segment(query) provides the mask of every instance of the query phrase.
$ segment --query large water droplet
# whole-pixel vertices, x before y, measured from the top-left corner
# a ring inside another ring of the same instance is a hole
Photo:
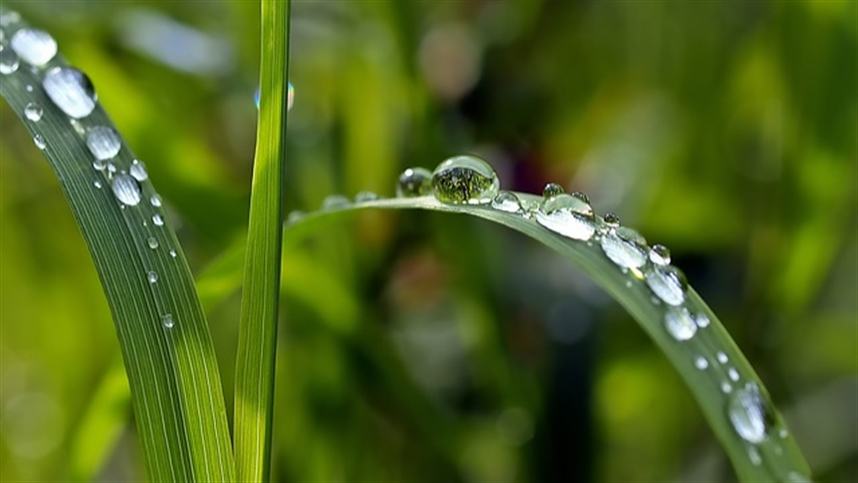
[[[50,34],[40,30],[29,28],[24,28],[16,32],[12,37],[10,44],[20,58],[32,65],[37,66],[41,66],[53,59],[57,52],[57,44]]]
[[[169,329],[173,328],[175,324],[172,314],[168,313],[161,316],[162,325],[166,328]]]
[[[689,340],[696,334],[697,327],[688,310],[684,307],[680,308],[672,307],[667,309],[664,319],[665,327],[674,339],[681,341]]]
[[[131,176],[124,174],[119,174],[114,177],[112,184],[112,189],[117,199],[122,203],[129,206],[136,206],[141,201],[141,192],[138,182]]]
[[[432,192],[432,174],[425,168],[418,167],[414,168],[409,168],[403,171],[398,180],[396,191],[397,196],[402,197],[415,197],[427,195]]]
[[[559,194],[544,200],[536,214],[537,222],[548,229],[565,237],[585,241],[590,239],[595,232],[596,227],[592,207],[579,197],[566,194]]]
[[[97,126],[89,129],[87,134],[86,143],[89,150],[97,160],[106,160],[115,157],[119,152],[121,148],[121,141],[115,130],[110,127],[104,126]]]
[[[0,74],[6,75],[14,73],[19,68],[19,61],[18,57],[12,49],[0,45]]]
[[[469,155],[451,157],[438,165],[432,176],[432,185],[435,197],[441,202],[449,204],[485,204],[491,202],[498,192],[499,186],[499,180],[494,170],[488,163],[477,157]]]
[[[663,266],[669,265],[671,261],[671,255],[669,249],[663,245],[659,244],[655,244],[650,250],[649,254],[649,258],[652,263],[656,265]]]
[[[40,121],[43,115],[43,109],[37,104],[33,102],[29,102],[25,107],[24,112],[26,118],[32,122],[36,122]]]
[[[95,108],[97,98],[93,84],[85,74],[73,68],[67,67],[56,67],[49,70],[42,82],[43,87],[49,98],[64,112],[71,117],[79,119],[88,116]]]
[[[687,282],[684,276],[680,270],[672,266],[654,266],[651,270],[646,272],[646,280],[647,284],[655,295],[664,302],[670,305],[677,306],[682,304],[685,298],[685,291],[687,287]]]
[[[600,244],[603,251],[608,258],[621,268],[637,268],[643,266],[647,260],[646,240],[636,231],[625,227],[610,230],[601,237]]]
[[[556,183],[547,183],[543,190],[543,198],[548,199],[561,194],[565,194],[565,189],[560,185]]]
[[[129,168],[129,174],[136,179],[141,182],[148,179],[148,173],[144,165],[140,161],[135,159],[132,162]]]
[[[748,442],[756,444],[765,440],[773,419],[771,411],[764,397],[756,383],[750,382],[743,387],[735,391],[729,402],[728,411],[729,417],[734,429],[739,436]]]
[[[501,191],[494,198],[491,205],[494,209],[510,213],[517,213],[522,210],[521,203],[518,197],[515,193],[508,191]]]
[[[39,150],[43,150],[47,148],[47,143],[43,136],[40,134],[35,134],[33,138],[34,143]]]

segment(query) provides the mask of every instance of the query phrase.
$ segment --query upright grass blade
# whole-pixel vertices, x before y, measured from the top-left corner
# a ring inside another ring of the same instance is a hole
[[[267,481],[269,475],[277,325],[278,317],[285,163],[285,138],[287,114],[288,54],[289,0],[262,0],[261,5],[261,25],[260,104],[252,187],[236,366],[235,421],[234,445],[237,465],[237,480],[247,482]]]
[[[137,426],[145,453],[149,476],[152,481],[232,481],[234,465],[219,374],[207,324],[198,300],[188,265],[157,197],[140,163],[132,170],[133,153],[116,135],[122,149],[97,169],[85,138],[97,127],[113,128],[111,121],[99,105],[75,121],[52,102],[43,87],[43,79],[52,69],[68,67],[58,54],[42,66],[30,66],[24,58],[11,62],[13,52],[3,51],[5,72],[0,77],[0,94],[27,127],[53,168],[90,250],[114,318],[130,387]],[[2,26],[7,39],[26,26],[20,21]],[[122,178],[124,190],[114,189]]]

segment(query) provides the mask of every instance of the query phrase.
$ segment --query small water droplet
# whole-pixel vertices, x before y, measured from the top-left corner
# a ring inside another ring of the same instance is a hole
[[[707,359],[706,358],[702,356],[698,356],[695,360],[695,367],[700,370],[704,370],[708,368],[709,364]]]
[[[129,168],[129,174],[136,179],[141,182],[148,179],[148,174],[143,164],[139,160],[135,159],[132,163]]]
[[[810,477],[804,475],[795,471],[792,471],[787,474],[787,481],[790,483],[810,483],[811,481]]]
[[[159,195],[155,194],[153,194],[150,198],[150,204],[154,207],[161,207],[162,205],[162,201]]]
[[[522,209],[520,201],[518,197],[515,193],[508,191],[500,191],[494,198],[491,204],[492,208],[509,213],[519,213]]]
[[[749,382],[743,387],[737,390],[730,400],[728,408],[729,417],[735,431],[743,439],[755,445],[765,440],[773,418],[771,410],[759,388],[755,383]]]
[[[47,63],[54,58],[57,52],[57,44],[50,34],[41,30],[29,28],[24,28],[17,31],[11,38],[10,44],[20,58],[32,65],[37,66],[41,66]]]
[[[153,271],[149,271],[147,274],[147,279],[151,285],[152,284],[157,283],[158,277],[157,273]]]
[[[610,228],[618,228],[620,224],[620,219],[616,214],[612,213],[606,213],[603,218],[604,223]]]
[[[295,210],[291,212],[290,212],[288,216],[287,217],[287,223],[294,223],[302,219],[305,215],[305,213],[299,210]]]
[[[706,314],[700,313],[695,317],[695,321],[698,326],[698,327],[703,328],[707,327],[710,323],[710,319],[709,318]]]
[[[719,363],[724,364],[728,363],[728,358],[726,354],[724,352],[721,351],[717,352],[716,357]]]
[[[728,369],[728,376],[732,381],[737,382],[739,381],[740,377],[739,373],[736,369],[732,367]]]
[[[169,329],[173,328],[175,324],[174,320],[171,314],[169,313],[168,313],[161,316],[162,325],[166,328]]]
[[[327,196],[323,201],[322,206],[322,210],[331,210],[348,206],[351,202],[348,198],[342,195],[336,194]]]
[[[429,195],[432,191],[432,174],[427,169],[419,167],[405,169],[398,179],[396,193],[398,197],[415,197]]]
[[[0,15],[0,26],[5,27],[15,24],[19,22],[21,18],[19,13],[15,11],[11,10],[4,10]]]
[[[96,159],[92,164],[93,168],[99,171],[103,171],[107,166],[107,163],[103,160]]]
[[[684,301],[687,282],[684,275],[678,268],[671,266],[655,266],[646,272],[646,282],[654,294],[667,304],[675,306],[681,305]]]
[[[111,176],[116,173],[117,169],[117,168],[113,162],[108,162],[106,166],[109,177],[113,177]]]
[[[652,246],[649,253],[649,258],[652,263],[656,265],[662,266],[666,266],[670,264],[671,260],[671,255],[669,249],[663,245],[657,244]]]
[[[781,439],[785,439],[787,438],[789,433],[788,433],[787,429],[783,428],[781,428],[778,433],[778,434]]]
[[[12,49],[0,45],[0,74],[8,75],[16,72],[19,66],[19,58]]]
[[[631,280],[627,280],[625,283],[625,286],[629,288],[630,288],[634,285],[633,284]],[[590,242],[587,243],[590,244]]]
[[[729,382],[724,381],[721,385],[721,389],[723,393],[728,394],[732,392],[732,387],[729,383]]]
[[[148,237],[147,241],[147,245],[148,245],[150,249],[156,249],[159,247],[159,243],[155,237]]]
[[[24,113],[26,118],[32,122],[36,122],[40,121],[43,115],[43,109],[37,104],[33,102],[29,102],[25,107]]]
[[[99,181],[97,180],[93,182],[94,187],[98,189],[101,189],[102,187],[102,183]]]
[[[97,98],[93,84],[85,74],[76,69],[68,67],[54,67],[48,71],[42,82],[43,88],[50,99],[64,112],[71,117],[78,119],[88,116],[95,108]]]
[[[164,221],[160,214],[156,214],[152,216],[152,222],[157,226],[164,226]]]
[[[600,244],[603,251],[608,258],[618,266],[624,268],[637,268],[642,266],[646,263],[647,257],[646,241],[637,231],[624,227],[610,230],[601,237]]]
[[[546,200],[561,194],[565,194],[565,189],[560,185],[556,183],[547,183],[543,189],[543,198]]]
[[[26,91],[30,93],[31,93],[35,90],[34,89],[33,85],[29,84],[28,83],[25,87]]]
[[[69,118],[69,122],[77,134],[83,136],[85,133],[85,129],[82,124],[81,122],[76,119],[72,118]]]
[[[42,135],[40,134],[35,134],[33,138],[33,141],[36,146],[39,150],[43,150],[46,149],[47,145],[46,141]]]
[[[748,446],[748,456],[751,463],[756,466],[760,465],[762,461],[761,456],[757,448],[753,446]]]
[[[664,319],[664,323],[667,330],[676,340],[683,341],[691,339],[696,333],[697,327],[688,310],[683,307],[678,308],[674,307],[670,307],[666,311]]]
[[[355,196],[355,202],[361,203],[375,201],[381,198],[376,193],[369,191],[359,191]]]
[[[89,150],[97,160],[106,160],[115,157],[119,152],[121,148],[121,141],[115,130],[106,126],[97,126],[89,129],[87,134],[86,143]]]
[[[592,207],[580,198],[562,193],[545,199],[542,203],[536,215],[536,219],[539,224],[552,231],[566,237],[584,241],[588,240],[594,235],[596,227]]]
[[[435,197],[443,203],[452,204],[483,204],[490,203],[498,193],[499,187],[499,180],[493,168],[483,160],[475,156],[467,155],[462,155],[449,158],[438,165],[432,175],[432,186]]]
[[[138,182],[133,178],[125,174],[119,174],[114,177],[112,184],[112,188],[115,195],[118,200],[125,205],[132,206],[136,206],[141,201],[141,194]]]
[[[176,258],[177,257],[177,253],[176,250],[172,249],[170,251],[169,249],[169,254],[172,258]]]

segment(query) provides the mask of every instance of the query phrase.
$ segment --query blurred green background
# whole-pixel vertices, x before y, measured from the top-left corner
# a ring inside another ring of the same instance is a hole
[[[287,209],[315,210],[327,194],[370,190],[392,196],[398,172],[411,165],[430,168],[449,155],[471,151],[491,161],[507,188],[538,193],[548,180],[588,193],[599,213],[613,211],[653,242],[664,243],[758,370],[820,481],[858,480],[858,12],[855,0],[727,1],[297,1],[293,8],[291,79],[297,94],[289,122]],[[276,405],[274,471],[276,481],[315,482],[342,481],[730,481],[734,474],[689,393],[663,356],[622,309],[554,254],[517,234],[463,217],[406,212],[359,214],[291,243],[286,250]],[[161,192],[200,283],[231,408],[239,298],[236,275],[218,270],[229,247],[241,242],[246,222],[256,115],[253,99],[258,65],[258,6],[253,1],[2,1],[36,26],[54,33],[67,60],[90,74],[101,101]],[[0,481],[138,481],[145,478],[113,326],[89,255],[52,172],[7,104],[0,105]]]

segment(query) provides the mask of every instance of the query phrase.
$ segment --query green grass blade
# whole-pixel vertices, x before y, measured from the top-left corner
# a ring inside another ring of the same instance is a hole
[[[235,414],[235,454],[238,480],[247,482],[266,481],[269,473],[274,386],[275,356],[280,278],[287,105],[289,0],[262,0],[261,5],[261,25],[260,104],[251,198],[236,367]]]
[[[153,222],[153,215],[165,217],[162,207],[150,205],[149,198],[157,194],[148,179],[139,183],[142,196],[140,203],[134,206],[121,205],[113,193],[107,171],[93,169],[93,157],[85,142],[85,130],[97,126],[113,126],[100,105],[73,126],[69,117],[45,95],[41,80],[47,69],[67,64],[59,55],[41,69],[32,69],[22,60],[17,71],[1,76],[0,93],[31,133],[44,141],[44,154],[55,172],[91,253],[113,315],[131,391],[135,416],[151,481],[227,481],[233,478],[233,461],[220,379],[208,327],[196,294],[191,273],[169,221],[162,226]],[[119,173],[128,170],[135,156],[124,142],[120,153],[111,161]],[[30,120],[24,113],[29,102],[41,106],[44,112],[38,121]],[[5,30],[7,38],[24,25],[20,23]],[[168,313],[175,324],[169,328],[162,322]],[[157,282],[149,282],[149,272],[156,273]]]
[[[552,233],[531,219],[482,206],[442,204],[433,197],[387,199],[355,204],[308,214],[295,223],[286,226],[283,243],[297,242],[305,234],[312,233],[316,225],[332,218],[337,214],[366,208],[387,209],[416,209],[466,214],[501,224],[529,236],[561,254],[607,292],[631,314],[665,354],[692,392],[710,425],[727,453],[741,481],[804,481],[810,470],[784,422],[771,404],[772,428],[767,438],[759,444],[751,445],[739,437],[730,422],[728,411],[731,395],[745,383],[756,383],[768,401],[762,382],[715,315],[693,289],[688,288],[685,305],[691,313],[708,315],[709,326],[700,329],[692,339],[680,342],[671,337],[664,327],[665,305],[652,303],[652,294],[645,283],[623,272],[605,256],[597,243],[590,244],[571,240]],[[706,356],[709,366],[704,371],[694,367],[697,356]],[[542,198],[518,192],[521,199],[535,204]],[[715,355],[722,351],[729,362],[721,363]],[[732,368],[738,372],[739,381],[734,381],[728,372]],[[732,391],[729,395],[721,389],[724,383],[731,384]]]

